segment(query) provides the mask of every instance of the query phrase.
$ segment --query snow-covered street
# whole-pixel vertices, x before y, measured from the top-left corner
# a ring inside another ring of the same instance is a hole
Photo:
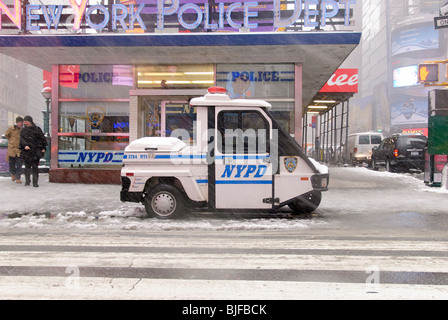
[[[228,215],[194,214],[189,219],[168,221],[147,218],[144,208],[141,204],[123,203],[119,200],[120,185],[110,185],[53,184],[48,182],[48,175],[42,174],[39,188],[27,187],[12,182],[6,177],[0,177],[1,192],[0,197],[0,229],[4,232],[12,231],[43,232],[104,232],[127,231],[206,230],[289,230],[316,228],[349,228],[353,226],[362,229],[372,227],[405,227],[426,228],[431,227],[440,228],[447,225],[439,219],[448,218],[448,191],[438,188],[429,188],[418,177],[408,174],[397,174],[385,172],[377,172],[358,167],[359,168],[330,168],[330,191],[323,194],[322,204],[312,216],[292,217],[286,209],[278,215],[272,216],[265,214]]]
[[[9,178],[0,177],[1,191],[0,230],[67,232],[82,232],[89,231],[108,232],[128,230],[148,231],[183,230],[265,230],[306,228],[318,224],[324,224],[324,222],[305,219],[271,219],[266,215],[257,218],[243,219],[220,215],[217,220],[207,214],[194,214],[191,219],[162,221],[148,218],[143,205],[128,203],[122,203],[119,198],[120,186],[114,185],[92,185],[54,184],[48,183],[48,176],[42,175],[40,188],[26,187],[11,182]]]
[[[324,194],[323,203],[313,215],[293,217],[287,209],[273,216],[266,214],[248,214],[236,216],[232,214],[195,214],[187,219],[165,221],[147,218],[143,206],[136,204],[124,204],[119,201],[120,186],[49,184],[46,175],[42,176],[39,188],[16,185],[7,178],[0,178],[1,191],[0,248],[0,298],[9,299],[313,299],[445,299],[448,295],[446,271],[448,267],[448,239],[446,232],[448,225],[448,191],[426,187],[419,176],[376,172],[363,168],[330,168],[330,191]]]

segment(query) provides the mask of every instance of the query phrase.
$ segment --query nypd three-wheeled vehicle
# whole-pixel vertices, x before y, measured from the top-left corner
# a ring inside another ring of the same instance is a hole
[[[165,219],[187,216],[190,211],[199,210],[210,212],[245,212],[265,210],[274,212],[287,205],[296,213],[310,213],[318,207],[321,201],[321,193],[328,190],[329,176],[327,168],[304,155],[299,145],[280,125],[270,113],[271,105],[265,101],[255,100],[231,100],[224,88],[214,87],[203,97],[191,99],[190,106],[196,108],[197,118],[192,133],[186,130],[178,129],[172,132],[171,137],[147,137],[133,141],[125,150],[121,175],[122,184],[121,201],[143,203],[149,216]]]

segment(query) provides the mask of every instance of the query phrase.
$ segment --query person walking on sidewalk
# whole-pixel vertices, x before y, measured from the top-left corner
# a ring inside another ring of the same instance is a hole
[[[25,186],[29,186],[31,181],[30,177],[32,173],[33,183],[33,187],[38,187],[38,169],[39,161],[44,155],[47,144],[45,137],[41,129],[35,125],[31,116],[28,115],[24,117],[24,127],[21,131],[20,136],[20,148],[22,151],[22,157],[25,164]]]
[[[11,174],[11,179],[17,183],[21,183],[22,163],[20,145],[20,132],[23,126],[24,119],[20,116],[16,118],[16,122],[14,126],[9,127],[5,133],[5,136],[8,140],[7,160],[9,161],[9,170]]]

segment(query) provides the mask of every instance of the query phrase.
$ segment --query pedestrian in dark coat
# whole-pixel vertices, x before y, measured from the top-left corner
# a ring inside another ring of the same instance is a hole
[[[45,137],[41,129],[35,125],[31,116],[24,116],[24,126],[20,134],[20,147],[22,151],[22,158],[25,164],[25,186],[29,186],[31,181],[30,177],[32,173],[33,181],[33,186],[38,188],[38,169],[39,161],[44,155],[47,144]]]

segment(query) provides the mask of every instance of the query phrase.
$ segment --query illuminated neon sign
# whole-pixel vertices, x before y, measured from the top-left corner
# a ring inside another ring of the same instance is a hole
[[[258,27],[258,23],[253,20],[258,17],[257,7],[260,3],[253,1],[247,1],[235,2],[229,5],[220,2],[212,9],[218,13],[218,20],[214,22],[210,14],[209,2],[202,5],[191,3],[181,4],[179,0],[172,0],[170,5],[165,6],[165,0],[154,0],[157,6],[157,29],[161,30],[165,29],[164,17],[177,14],[179,24],[186,29],[195,29],[202,24],[205,30],[222,30],[226,23],[236,30],[241,28],[254,29]],[[133,30],[137,24],[141,29],[147,30],[141,15],[145,9],[146,4],[142,3],[138,5],[113,4],[110,10],[101,4],[87,6],[88,0],[81,0],[80,4],[75,0],[69,0],[75,16],[73,30],[79,30],[84,17],[88,27],[97,30],[103,29],[111,22],[112,30],[116,30],[120,27],[124,30]],[[344,9],[344,25],[349,25],[350,11],[352,5],[356,4],[356,0],[294,0],[287,8],[294,13],[289,17],[282,17],[281,0],[273,0],[272,21],[274,28],[286,27],[294,23],[299,19],[303,18],[305,27],[325,27],[328,20],[338,15],[340,11]],[[45,20],[46,27],[50,29],[53,25],[57,31],[64,7],[63,5],[26,5],[25,15],[26,31],[38,31],[42,28],[36,22]],[[12,11],[0,0],[0,11],[5,13],[10,20],[20,29],[22,24],[21,7],[21,0],[14,0],[14,7]],[[236,21],[232,14],[237,11],[243,11],[243,17],[242,21]],[[104,19],[99,22],[92,21],[91,16],[99,12]],[[194,14],[196,21],[185,21],[184,17],[185,13]],[[2,22],[0,17],[0,31]]]

